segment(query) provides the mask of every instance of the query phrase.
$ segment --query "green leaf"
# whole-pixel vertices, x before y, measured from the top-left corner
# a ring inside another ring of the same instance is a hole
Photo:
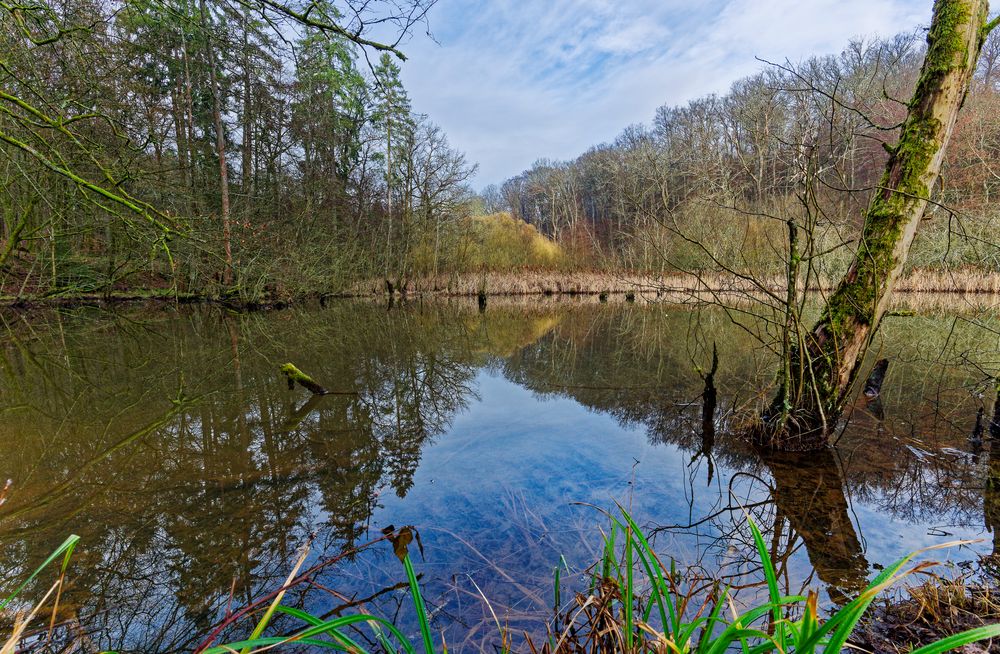
[[[41,565],[18,586],[7,598],[0,602],[0,609],[7,607],[19,594],[28,585],[48,566],[62,555],[63,559],[60,570],[64,573],[68,565],[70,557],[80,539],[78,535],[70,535]]]
[[[1000,636],[1000,624],[993,624],[969,630],[950,636],[939,641],[914,650],[910,654],[937,654],[957,648],[973,642],[995,637]]]
[[[784,642],[784,625],[782,613],[780,607],[780,594],[775,570],[761,532],[751,517],[747,514],[747,520],[751,529],[757,551],[761,561],[773,609],[772,616],[776,631],[778,642]]]

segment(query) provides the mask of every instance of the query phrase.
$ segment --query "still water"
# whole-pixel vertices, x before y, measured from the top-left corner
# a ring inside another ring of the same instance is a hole
[[[892,362],[880,401],[854,405],[833,451],[794,457],[760,456],[728,434],[735,415],[765,399],[775,360],[759,339],[764,326],[714,309],[540,300],[492,303],[484,314],[467,301],[395,306],[345,302],[318,308],[238,315],[215,308],[83,310],[4,315],[0,351],[0,481],[12,480],[0,513],[0,590],[11,589],[71,532],[81,536],[62,603],[63,638],[84,642],[84,649],[147,652],[191,651],[224,613],[280,586],[307,541],[311,567],[379,537],[386,526],[414,525],[423,551],[412,548],[437,633],[444,632],[451,650],[479,650],[497,634],[485,596],[501,619],[526,630],[541,630],[552,609],[554,568],[573,588],[598,556],[605,520],[599,512],[621,502],[652,532],[660,554],[757,593],[759,578],[744,510],[762,526],[787,589],[820,588],[828,605],[844,601],[884,565],[914,549],[967,537],[982,541],[935,554],[959,566],[993,550],[1000,519],[1000,455],[969,440],[981,408],[988,423],[996,398],[995,379],[1000,372],[1000,319],[957,305],[888,319],[875,349]],[[285,601],[323,616],[357,604],[413,628],[403,569],[383,541],[324,568]],[[319,398],[286,386],[277,368],[290,360],[334,393]],[[718,355],[716,407],[704,407],[713,345]],[[234,640],[251,630],[244,623],[222,635]]]

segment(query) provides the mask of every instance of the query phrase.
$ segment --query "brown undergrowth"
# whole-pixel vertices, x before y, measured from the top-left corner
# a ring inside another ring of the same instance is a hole
[[[694,274],[657,274],[616,271],[519,270],[507,272],[462,273],[442,274],[392,283],[393,292],[410,295],[476,296],[481,293],[488,295],[619,295],[634,294],[636,298],[659,299],[668,294],[685,294],[707,292],[745,293],[762,292],[784,292],[785,283],[782,277],[754,279],[716,273]],[[937,293],[1000,294],[1000,272],[970,269],[948,271],[916,270],[899,280],[894,290],[903,293]],[[387,282],[382,279],[371,279],[353,284],[344,290],[346,295],[381,295],[387,292]],[[823,281],[809,290],[828,291],[833,289],[833,282]]]
[[[616,301],[738,304],[770,299],[779,301],[785,294],[785,284],[781,277],[756,279],[714,273],[698,274],[656,274],[615,271],[516,270],[501,272],[444,274],[391,283],[392,292],[406,297],[475,297],[481,294],[490,297],[592,297],[596,300]],[[119,287],[99,292],[72,291],[34,294],[27,288],[9,295],[0,291],[0,306],[22,307],[40,305],[76,306],[81,304],[150,301],[186,303],[219,302],[236,307],[253,308],[280,308],[298,302],[335,297],[386,297],[389,286],[384,279],[375,278],[348,284],[332,292],[293,292],[275,287],[246,299],[236,288],[230,292],[178,293],[160,284],[141,284],[132,288]],[[1000,307],[1000,272],[969,270],[952,271],[918,270],[901,279],[894,290],[893,308],[915,309],[922,312],[936,308],[953,309],[957,300],[971,308],[994,309]],[[808,289],[820,293],[832,291],[832,283],[823,282]]]
[[[1000,622],[1000,581],[993,572],[955,577],[934,576],[921,584],[907,587],[900,594],[887,598],[868,615],[852,638],[852,645],[874,653],[899,654],[910,651],[916,647],[962,631]],[[1000,654],[1000,640],[990,640],[965,646],[961,651],[970,654],[985,652]],[[982,569],[997,565],[1000,561],[989,557],[983,560]]]

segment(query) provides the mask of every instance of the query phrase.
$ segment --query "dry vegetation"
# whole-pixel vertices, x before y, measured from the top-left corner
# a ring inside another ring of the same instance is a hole
[[[935,577],[921,584],[908,587],[902,597],[889,598],[869,616],[852,639],[854,645],[868,651],[889,654],[903,654],[924,643],[933,642],[951,634],[1000,622],[1000,597],[995,587],[988,583],[970,583],[965,577],[951,578]],[[1000,641],[992,640],[966,646],[961,651],[967,654],[985,652],[1000,653]]]
[[[663,299],[668,296],[707,292],[751,293],[763,290],[780,293],[785,290],[784,280],[778,276],[760,281],[719,274],[674,274],[660,275],[606,271],[580,271],[549,269],[527,269],[523,270],[485,270],[481,272],[455,272],[427,276],[408,281],[397,290],[408,295],[476,296],[481,292],[491,295],[619,295],[634,294],[637,299]],[[907,295],[928,294],[1000,295],[1000,272],[966,269],[953,271],[915,270],[899,281],[896,291]],[[384,280],[378,278],[351,285],[344,295],[360,296],[384,294],[386,290]],[[824,282],[817,290],[830,291],[833,287],[833,282]]]

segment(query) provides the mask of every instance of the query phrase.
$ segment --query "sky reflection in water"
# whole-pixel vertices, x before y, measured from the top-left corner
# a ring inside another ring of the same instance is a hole
[[[988,448],[975,453],[967,440],[978,406],[992,409],[992,397],[976,395],[985,372],[996,365],[995,319],[982,324],[941,315],[888,321],[881,353],[893,360],[881,407],[859,404],[835,452],[818,455],[760,458],[724,432],[735,401],[746,401],[769,377],[770,357],[720,313],[671,308],[531,302],[493,306],[482,316],[470,303],[395,308],[345,302],[326,309],[232,316],[211,310],[110,316],[84,311],[11,321],[0,361],[0,436],[8,446],[0,473],[14,480],[14,495],[0,510],[1,575],[8,583],[36,564],[70,531],[83,536],[68,605],[101,647],[143,651],[189,650],[224,610],[231,586],[236,606],[281,583],[300,544],[314,533],[312,564],[377,536],[383,526],[412,524],[420,531],[424,557],[416,559],[438,627],[447,630],[450,644],[477,646],[495,630],[474,583],[517,624],[538,629],[552,605],[552,569],[568,564],[571,584],[597,556],[603,519],[597,508],[627,503],[641,524],[659,528],[655,545],[665,555],[741,582],[756,580],[742,505],[763,527],[793,591],[811,582],[837,603],[858,589],[876,569],[907,551],[959,538],[986,536],[989,541],[943,555],[959,562],[991,550],[997,502],[984,483],[1000,471]],[[397,614],[410,627],[405,593],[386,589],[404,578],[386,543],[322,572],[318,581],[351,597],[374,596],[370,608]],[[719,408],[711,465],[702,450],[702,394],[713,341],[719,346]],[[276,370],[289,359],[340,394],[316,399],[285,387]],[[289,601],[321,614],[343,602],[316,587],[294,594]],[[173,404],[180,387],[191,402]]]

